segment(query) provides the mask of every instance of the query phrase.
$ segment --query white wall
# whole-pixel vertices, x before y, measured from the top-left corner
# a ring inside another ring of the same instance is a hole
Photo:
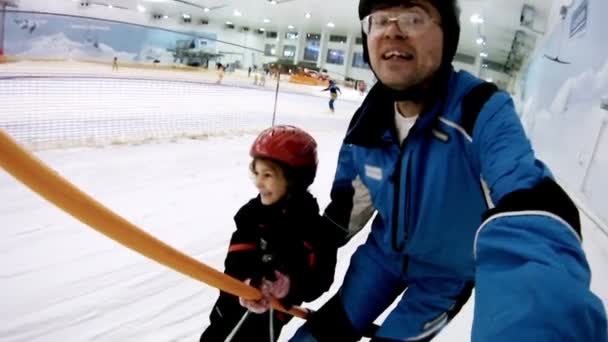
[[[459,70],[463,70],[468,72],[474,75],[478,75],[477,74],[476,66],[473,64],[464,63],[455,61],[454,60],[452,64],[454,68],[454,69],[458,71]]]
[[[588,16],[585,30],[571,37],[569,31],[574,10],[581,4],[583,0],[575,0],[564,22],[557,14],[562,1],[558,1],[552,10],[553,15],[548,25],[550,29],[546,39],[539,45],[526,69],[519,76],[517,93],[523,106],[522,119],[537,152],[563,181],[568,188],[576,193],[600,216],[604,223],[608,223],[608,180],[605,176],[608,172],[608,110],[601,109],[602,97],[608,97],[608,47],[605,43],[608,26],[605,16],[608,11],[608,0],[588,0]],[[569,62],[571,64],[563,64],[547,59],[545,55]]]
[[[276,57],[266,58],[263,53],[265,41],[265,35],[260,35],[251,30],[247,32],[241,32],[238,28],[232,29],[225,29],[223,23],[211,23],[207,25],[201,25],[194,22],[190,23],[183,23],[180,17],[171,17],[167,19],[157,20],[153,19],[150,12],[127,11],[115,8],[110,9],[102,6],[91,5],[85,8],[80,7],[79,2],[65,1],[55,1],[21,0],[19,10],[45,12],[113,20],[129,23],[155,27],[187,33],[215,33],[217,37],[217,51],[226,55],[220,60],[224,63],[231,63],[238,59],[245,68],[254,64],[260,65],[269,61],[275,61]]]

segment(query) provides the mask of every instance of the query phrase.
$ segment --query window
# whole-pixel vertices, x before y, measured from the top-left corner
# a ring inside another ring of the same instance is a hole
[[[330,35],[329,40],[331,42],[341,43],[345,44],[347,42],[347,38],[346,36],[336,35]]]
[[[352,66],[357,68],[368,69],[369,69],[369,65],[364,61],[362,52],[354,52],[353,57]]]
[[[362,37],[357,37],[355,41],[355,44],[358,45],[362,45],[363,43]]]
[[[275,44],[265,44],[264,55],[267,56],[275,56],[276,54],[276,48]]]
[[[285,39],[290,40],[297,40],[299,35],[298,34],[297,32],[285,32]]]
[[[295,57],[296,50],[296,46],[290,45],[284,45],[283,50],[283,57],[287,58],[291,58]]]
[[[321,34],[314,34],[308,33],[306,36],[306,44],[304,52],[303,60],[316,62],[318,60],[320,48],[320,44]]]
[[[321,35],[319,34],[311,33],[307,33],[306,37],[306,41],[320,41],[321,39]]]
[[[327,58],[326,57],[326,62],[330,64],[343,65],[344,63],[344,50],[328,49]]]
[[[277,38],[277,32],[273,31],[270,31],[266,32],[266,38]]]

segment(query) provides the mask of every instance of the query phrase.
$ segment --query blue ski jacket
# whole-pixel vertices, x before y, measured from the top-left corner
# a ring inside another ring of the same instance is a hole
[[[577,210],[568,196],[553,180],[549,169],[535,157],[509,95],[504,92],[495,92],[477,114],[463,112],[463,97],[483,81],[461,70],[450,75],[445,95],[436,96],[441,100],[421,114],[403,144],[399,143],[394,130],[394,102],[382,85],[375,85],[353,118],[339,153],[338,163],[331,193],[331,202],[325,210],[325,219],[346,236],[342,244],[363,228],[374,214],[369,240],[380,247],[377,258],[397,271],[405,273],[408,279],[438,278],[472,280],[476,283],[475,318],[472,341],[606,341],[606,318],[602,303],[589,289],[590,272],[580,241],[580,224]]]

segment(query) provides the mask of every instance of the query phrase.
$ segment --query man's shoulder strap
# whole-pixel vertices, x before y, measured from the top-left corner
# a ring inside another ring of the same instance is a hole
[[[462,103],[462,114],[461,125],[468,134],[472,137],[475,123],[480,112],[485,103],[489,100],[491,96],[499,90],[495,84],[488,82],[482,82],[471,89],[464,97]]]

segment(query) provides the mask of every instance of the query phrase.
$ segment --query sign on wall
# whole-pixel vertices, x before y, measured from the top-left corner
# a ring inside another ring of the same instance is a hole
[[[572,37],[578,33],[584,32],[587,23],[588,13],[588,0],[582,0],[579,6],[575,10],[572,15],[571,19],[570,28],[570,37]]]

